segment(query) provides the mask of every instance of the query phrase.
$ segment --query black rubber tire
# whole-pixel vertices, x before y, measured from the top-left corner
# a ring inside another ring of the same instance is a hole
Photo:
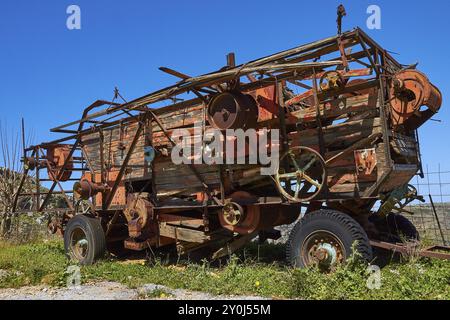
[[[401,242],[408,241],[419,241],[420,237],[419,232],[411,221],[403,215],[395,213],[391,213],[386,216],[386,223],[388,231],[393,236],[399,238],[396,240]]]
[[[105,234],[99,219],[83,215],[77,215],[68,221],[64,234],[64,243],[66,255],[68,258],[77,262],[82,265],[91,265],[97,260],[105,255],[106,245]],[[71,250],[71,241],[72,235],[76,229],[81,229],[84,233],[88,243],[87,248],[87,253],[84,258],[81,259],[76,257]]]
[[[372,249],[367,235],[359,223],[348,215],[334,210],[322,209],[305,215],[295,226],[291,232],[286,247],[287,262],[291,265],[298,268],[303,268],[307,267],[306,263],[301,256],[301,246],[307,237],[316,231],[323,230],[333,233],[341,242],[345,250],[345,260],[352,254],[352,245],[357,240],[357,250],[365,261],[370,261],[372,258]]]

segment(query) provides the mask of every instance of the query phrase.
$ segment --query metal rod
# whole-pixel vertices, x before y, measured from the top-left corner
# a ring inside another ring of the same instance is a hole
[[[435,216],[439,231],[444,245],[446,245],[446,241],[443,233],[439,219],[437,213],[433,200],[431,194],[429,194],[429,197],[431,205],[433,210],[434,216]]]
[[[205,190],[205,191],[210,199],[214,200],[218,205],[222,205],[216,198],[212,196],[209,185],[205,182],[201,175],[198,171],[194,166],[193,164],[189,164],[188,166],[194,174],[196,177],[201,183]],[[149,111],[150,114],[156,122],[163,132],[166,137],[167,137],[170,143],[174,146],[176,145],[175,141],[172,138],[168,133],[166,129],[160,120],[158,116],[157,116],[151,111]]]
[[[67,196],[60,182],[60,181],[57,180],[52,170],[51,171],[50,163],[47,159],[46,161],[46,164],[48,172],[51,177],[51,178],[56,179],[53,181],[55,181],[60,189],[60,190],[70,209],[73,210],[73,206],[70,200]],[[38,187],[39,189],[39,186]]]
[[[23,156],[24,161],[25,161],[26,153],[25,131],[25,125],[24,118],[22,118],[21,123],[21,128],[22,140]]]
[[[44,200],[39,209],[39,212],[42,212],[47,204],[50,198],[51,194],[56,186],[58,181],[60,180],[64,173],[67,166],[70,162],[74,152],[78,145],[80,141],[81,137],[78,137],[67,157],[57,177],[56,176],[56,180],[52,185]],[[82,126],[82,125],[83,124],[79,125]]]
[[[316,121],[318,132],[319,146],[320,150],[320,154],[325,157],[325,147],[322,124],[320,117],[320,102],[318,96],[318,88],[316,74],[314,67],[313,70],[313,91],[314,101],[316,109]]]
[[[108,210],[114,197],[118,187],[121,182],[129,161],[141,134],[144,126],[140,120],[138,126],[137,130],[130,147],[124,160],[121,167],[117,177],[111,190],[108,195],[107,199],[106,200],[103,204],[103,210]]]
[[[21,180],[19,184],[19,186],[15,194],[12,208],[12,212],[15,212],[17,208],[18,199],[21,194],[21,191],[25,182],[25,181],[28,176],[29,169],[26,167],[25,167]],[[35,154],[35,151],[33,151],[32,156],[36,155]],[[25,166],[25,162],[24,165]]]
[[[35,207],[38,211],[39,210],[40,204],[41,193],[40,192],[40,168],[39,164],[36,168],[36,202]],[[39,152],[40,151],[37,151],[36,154],[36,161],[38,164]],[[40,150],[39,148],[38,150]]]

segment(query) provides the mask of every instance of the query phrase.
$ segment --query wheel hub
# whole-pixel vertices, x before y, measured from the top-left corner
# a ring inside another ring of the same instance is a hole
[[[86,236],[84,232],[81,228],[79,228],[74,230],[71,236],[71,251],[75,257],[76,259],[81,260],[85,258],[87,256],[89,248],[89,243]]]
[[[223,217],[226,223],[232,226],[236,226],[237,225],[242,221],[244,212],[243,208],[238,204],[236,203],[227,203],[223,209]]]
[[[344,247],[340,240],[334,235],[327,231],[319,231],[312,234],[306,239],[302,248],[302,257],[307,265],[315,265],[328,270],[333,269],[338,264],[344,262],[345,252]]]
[[[327,265],[331,265],[335,264],[337,259],[338,253],[335,247],[328,243],[323,243],[325,244],[320,244],[317,248],[313,253],[313,254],[315,258],[319,264]]]

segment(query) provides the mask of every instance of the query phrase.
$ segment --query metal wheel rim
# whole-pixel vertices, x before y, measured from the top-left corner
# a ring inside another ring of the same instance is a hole
[[[232,226],[236,226],[237,225],[243,220],[243,216],[244,210],[239,204],[235,203],[231,203],[227,205],[229,206],[229,207],[227,212],[223,212],[223,217],[226,223]]]
[[[344,263],[346,255],[346,250],[341,240],[332,232],[325,230],[319,230],[310,234],[302,243],[300,251],[300,257],[306,266],[316,266],[331,271],[339,264]],[[319,258],[325,250],[329,256],[328,256],[320,260]],[[334,252],[335,257],[330,257]]]
[[[80,260],[80,261],[87,257],[88,253],[89,253],[89,249],[87,237],[84,231],[80,228],[75,228],[72,232],[70,238],[70,251],[72,255],[75,259]]]

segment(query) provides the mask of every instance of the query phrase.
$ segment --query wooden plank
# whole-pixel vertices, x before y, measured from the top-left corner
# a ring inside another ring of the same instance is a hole
[[[359,183],[355,183],[337,184],[331,187],[329,190],[332,193],[351,193],[357,196],[361,194],[366,190],[371,187],[374,183],[370,182],[361,182]]]
[[[353,112],[361,112],[371,110],[376,108],[377,95],[364,94],[350,97],[346,97],[333,100],[320,104],[320,109],[321,119],[328,119],[333,118]],[[297,119],[300,119],[305,122],[311,122],[315,121],[316,117],[316,110],[315,106],[310,107],[289,113]]]
[[[160,235],[165,237],[183,241],[198,243],[203,243],[210,240],[211,238],[203,232],[189,229],[171,226],[165,223],[159,223],[159,229]]]
[[[196,218],[192,217],[184,216],[169,214],[162,213],[158,215],[160,221],[167,223],[169,225],[183,227],[193,228],[197,229],[204,226],[204,222],[203,219]]]

